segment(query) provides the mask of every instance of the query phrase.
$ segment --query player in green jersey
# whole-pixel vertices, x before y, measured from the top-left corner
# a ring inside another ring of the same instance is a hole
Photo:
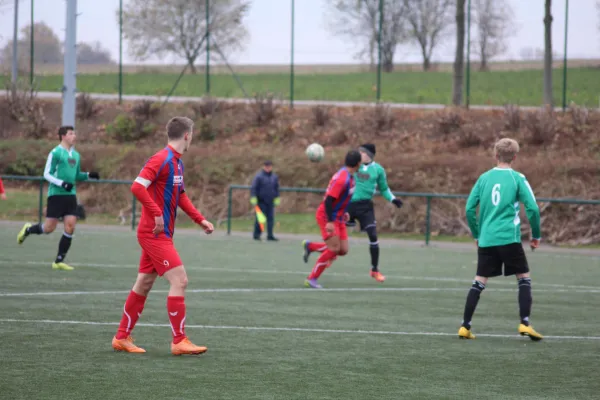
[[[376,226],[376,222],[372,198],[378,190],[386,200],[392,203],[399,208],[402,206],[402,201],[394,196],[389,187],[387,181],[386,173],[383,167],[374,160],[376,152],[376,148],[374,144],[367,143],[360,146],[359,151],[362,157],[362,163],[355,175],[356,185],[355,190],[348,208],[350,219],[346,225],[354,226],[357,219],[360,224],[361,230],[367,232],[370,243],[371,269],[370,276],[380,282],[385,282],[385,276],[380,273],[378,269],[379,257],[379,247]]]
[[[78,207],[75,188],[76,182],[90,179],[99,179],[99,174],[95,172],[80,172],[80,154],[73,148],[76,140],[76,134],[72,126],[61,126],[58,131],[60,143],[49,153],[44,172],[44,177],[49,183],[46,219],[43,223],[34,224],[26,223],[18,235],[18,243],[22,244],[30,234],[49,234],[55,230],[60,218],[64,219],[64,232],[59,242],[57,257],[52,265],[53,269],[70,270],[74,268],[63,262],[70,247],[77,219],[77,211]]]
[[[504,274],[505,276],[516,275],[518,286],[518,298],[521,322],[518,329],[518,333],[535,341],[542,340],[543,336],[534,330],[529,321],[532,303],[530,270],[521,241],[520,203],[523,203],[531,226],[531,249],[537,248],[541,239],[540,228],[540,212],[532,189],[524,175],[512,169],[510,164],[515,160],[520,145],[514,140],[505,137],[496,143],[494,149],[497,166],[481,175],[475,184],[467,200],[466,213],[469,226],[478,247],[478,256],[477,273],[467,297],[462,325],[458,333],[459,337],[465,339],[474,339],[471,329],[471,320],[480,297],[489,278]],[[475,213],[479,205],[479,218]]]

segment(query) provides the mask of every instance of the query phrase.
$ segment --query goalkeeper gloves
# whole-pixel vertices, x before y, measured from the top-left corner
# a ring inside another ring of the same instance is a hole
[[[99,179],[100,179],[99,173],[97,172],[89,172],[88,175],[89,178],[98,180]]]
[[[279,206],[281,202],[281,201],[280,197],[278,197],[274,199],[274,204],[275,206]]]
[[[258,202],[257,197],[253,196],[255,197],[251,197],[250,199],[250,203],[253,205],[257,205]]]
[[[71,183],[67,182],[63,182],[61,185],[62,188],[69,192],[72,190],[74,185]]]
[[[403,204],[402,200],[398,199],[399,198],[394,198],[392,201],[392,202],[397,208],[401,208]]]

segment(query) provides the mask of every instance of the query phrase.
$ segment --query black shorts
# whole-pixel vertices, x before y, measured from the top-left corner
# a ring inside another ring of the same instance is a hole
[[[353,226],[356,220],[360,223],[360,227],[362,231],[366,230],[370,226],[375,226],[376,224],[374,209],[374,203],[370,200],[360,200],[362,201],[351,202],[348,206],[347,211],[350,216],[349,224],[347,225]]]
[[[59,219],[69,215],[76,216],[78,215],[78,206],[77,199],[75,195],[55,195],[53,196],[49,196],[47,200],[47,208],[46,217],[48,218]]]
[[[486,247],[478,247],[478,256],[477,275],[488,278],[502,275],[507,276],[518,274],[529,273],[529,269],[527,259],[523,247],[521,243],[512,243],[507,245]]]

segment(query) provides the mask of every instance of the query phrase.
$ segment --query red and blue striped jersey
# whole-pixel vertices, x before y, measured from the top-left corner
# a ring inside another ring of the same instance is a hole
[[[162,212],[164,223],[164,232],[154,236],[152,232],[155,226],[154,215],[146,207],[142,207],[142,213],[138,230],[138,236],[155,237],[163,236],[169,238],[173,237],[180,195],[185,191],[184,181],[183,177],[184,171],[183,163],[180,158],[182,156],[169,145],[149,158],[136,179],[137,182],[145,186],[148,193]]]
[[[325,199],[329,196],[334,197],[333,208],[333,215],[334,221],[338,221],[343,222],[343,218],[355,188],[355,180],[353,174],[351,174],[345,166],[334,174],[329,183],[324,198]],[[318,209],[318,213],[325,215],[325,205],[323,201]]]

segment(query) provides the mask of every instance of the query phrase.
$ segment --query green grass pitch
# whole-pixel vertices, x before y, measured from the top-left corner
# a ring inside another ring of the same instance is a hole
[[[53,271],[50,266],[55,255],[59,234],[28,238],[23,247],[15,244],[19,224],[0,222],[0,338],[0,397],[6,399],[283,399],[587,399],[600,397],[600,383],[596,377],[600,358],[598,307],[600,299],[600,258],[580,253],[527,251],[533,273],[533,325],[548,338],[538,344],[518,336],[517,288],[514,278],[494,278],[487,287],[474,318],[474,332],[480,336],[474,341],[461,341],[456,336],[475,265],[475,248],[438,246],[426,249],[388,240],[382,247],[382,270],[389,278],[383,285],[368,277],[367,239],[352,241],[350,254],[336,262],[320,279],[327,290],[303,289],[303,280],[313,265],[302,263],[300,240],[285,239],[278,243],[256,243],[247,235],[207,237],[199,231],[180,231],[175,241],[188,270],[190,281],[187,298],[187,333],[195,343],[209,346],[209,352],[199,357],[173,357],[168,350],[171,334],[165,308],[167,284],[159,279],[133,336],[149,352],[142,355],[113,353],[110,343],[121,316],[123,303],[135,278],[139,251],[134,234],[127,229],[80,226],[67,260],[78,268],[73,272]]]
[[[543,70],[519,70],[511,71],[473,72],[471,76],[471,104],[500,106],[510,103],[526,106],[538,106],[543,103]],[[295,100],[340,101],[376,101],[376,73],[315,73],[295,76]],[[451,104],[452,88],[452,72],[409,72],[401,71],[383,75],[381,97],[383,102],[425,104]],[[567,103],[574,102],[579,105],[597,108],[600,97],[600,82],[597,68],[569,68],[568,74]],[[167,95],[178,78],[178,74],[160,73],[131,73],[123,76],[123,93],[141,95]],[[270,91],[280,95],[285,99],[289,98],[290,76],[285,73],[241,73],[239,78],[248,94]],[[78,92],[118,94],[118,74],[114,73],[78,75],[77,86]],[[211,95],[218,97],[243,98],[243,92],[229,73],[211,75]],[[195,75],[184,75],[173,95],[199,97],[205,93],[205,75],[201,73]],[[36,83],[41,91],[60,91],[63,84],[63,75],[36,76]],[[562,69],[555,69],[553,75],[553,91],[556,104],[561,104],[563,81]],[[1,83],[8,78],[0,76]]]

